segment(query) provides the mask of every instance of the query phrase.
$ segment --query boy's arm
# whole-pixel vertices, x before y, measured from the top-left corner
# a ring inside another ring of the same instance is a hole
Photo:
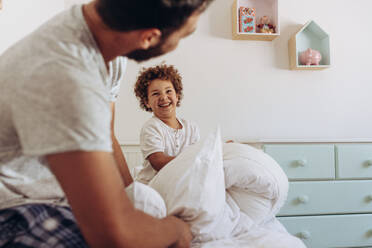
[[[75,217],[84,236],[90,247],[137,247],[146,247],[150,248],[154,247],[168,247],[172,244],[177,243],[176,247],[189,247],[191,235],[188,225],[182,221],[174,217],[168,217],[164,219],[157,219],[135,209],[128,198],[125,192],[123,182],[116,167],[114,158],[111,153],[105,152],[90,152],[76,151],[50,155],[46,157],[49,165],[59,182],[66,195]]]
[[[175,156],[168,156],[164,154],[166,153],[160,152],[155,152],[148,156],[147,158],[149,161],[152,167],[157,171],[161,170],[166,164],[175,158]]]
[[[130,173],[125,157],[117,140],[115,134],[114,130],[115,114],[115,103],[111,101],[111,110],[112,114],[111,127],[111,134],[113,150],[113,154],[120,173],[125,185],[125,187],[129,186],[133,181],[133,179]]]

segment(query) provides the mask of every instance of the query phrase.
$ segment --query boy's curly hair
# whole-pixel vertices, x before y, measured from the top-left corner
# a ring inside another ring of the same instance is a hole
[[[170,80],[178,96],[178,101],[176,107],[180,106],[180,102],[183,97],[183,92],[182,78],[177,69],[172,65],[161,64],[153,67],[147,68],[143,68],[140,72],[134,87],[134,92],[137,98],[140,102],[140,107],[146,111],[152,112],[152,109],[147,107],[146,104],[148,101],[148,87],[152,81],[156,79],[166,80]]]

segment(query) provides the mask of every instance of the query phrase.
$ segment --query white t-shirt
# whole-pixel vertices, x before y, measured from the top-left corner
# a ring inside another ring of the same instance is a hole
[[[109,63],[108,71],[98,47],[84,19],[81,5],[77,5],[59,14],[4,52],[0,57],[0,196],[0,209],[28,203],[34,203],[41,202],[45,203],[66,204],[64,194],[54,176],[51,172],[44,157],[49,154],[78,150],[91,151],[96,150],[112,152],[112,143],[110,130],[111,116],[110,102],[115,101],[119,90],[121,78],[125,70],[126,58],[120,57]]]
[[[193,122],[178,118],[177,118],[183,127],[180,129],[174,129],[170,127],[158,118],[154,116],[146,122],[142,128],[140,136],[140,147],[145,161],[144,163],[144,167],[136,176],[136,180],[146,184],[156,175],[157,171],[153,168],[148,160],[148,156],[156,152],[162,152],[168,156],[176,156],[186,147],[199,141],[200,138],[198,126]]]

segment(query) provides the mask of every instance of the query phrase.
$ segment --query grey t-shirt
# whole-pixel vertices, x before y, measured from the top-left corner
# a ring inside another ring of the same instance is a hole
[[[97,45],[84,19],[82,12],[82,5],[77,5],[56,16],[29,35],[17,43],[0,56],[0,209],[27,203],[45,202],[59,204],[66,204],[64,194],[55,178],[49,169],[44,155],[76,150],[91,151],[95,150],[112,152],[112,145],[110,131],[111,114],[110,102],[115,101],[119,90],[121,77],[124,72],[127,59],[120,56],[108,64],[108,70]]]

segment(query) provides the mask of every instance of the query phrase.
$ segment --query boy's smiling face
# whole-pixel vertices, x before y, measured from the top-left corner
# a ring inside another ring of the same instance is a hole
[[[160,119],[167,119],[176,117],[176,109],[178,100],[178,96],[171,81],[167,80],[159,79],[154,79],[149,85],[147,91],[147,101],[146,106],[152,109],[154,115]]]

